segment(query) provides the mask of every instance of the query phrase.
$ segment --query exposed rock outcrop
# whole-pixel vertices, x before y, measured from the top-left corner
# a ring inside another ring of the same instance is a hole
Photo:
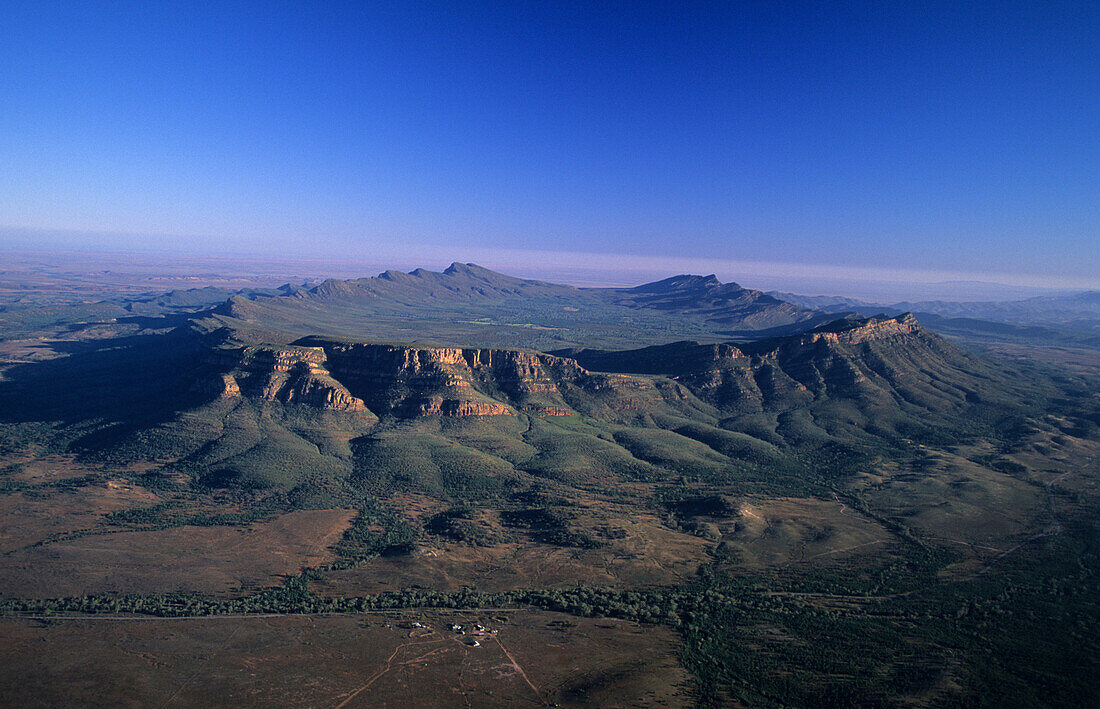
[[[250,347],[234,351],[221,351],[211,360],[221,371],[216,380],[221,397],[243,396],[343,411],[368,411],[380,417],[409,418],[428,416],[465,417],[530,415],[537,416],[565,416],[580,413],[606,418],[638,418],[669,402],[681,407],[692,395],[677,383],[656,384],[649,378],[617,374],[592,374],[571,359],[530,351],[475,348],[454,348],[335,342],[309,337],[289,347]]]
[[[971,360],[966,353],[936,335],[924,331],[910,314],[895,318],[843,319],[798,335],[740,345],[685,342],[626,351],[579,350],[550,354],[519,350],[352,343],[308,337],[286,347],[249,347],[221,357],[235,358],[220,376],[220,391],[223,396],[245,396],[341,411],[365,411],[387,418],[443,417],[562,416],[576,413],[614,420],[636,420],[662,412],[709,409],[736,415],[799,410],[823,400],[855,402],[863,416],[894,402],[940,408],[966,403],[973,392],[952,385],[953,373]]]
[[[519,411],[539,415],[565,415],[574,412],[562,395],[561,387],[589,376],[576,362],[545,354],[515,350],[427,347],[334,343],[311,339],[310,344],[321,344],[329,356],[334,373],[381,415],[418,415],[475,416],[511,415]]]
[[[818,399],[857,400],[892,399],[929,405],[958,404],[967,400],[967,392],[950,386],[951,371],[972,361],[968,354],[942,338],[923,330],[911,313],[894,318],[842,319],[802,334],[740,345],[681,342],[636,350],[613,352],[588,350],[562,351],[592,370],[665,375],[682,384],[704,400],[733,413],[773,410],[792,410]]]
[[[289,347],[249,347],[237,353],[231,370],[220,374],[221,388],[220,395],[224,397],[252,396],[260,399],[305,405],[321,409],[352,412],[366,412],[367,408],[362,400],[352,395],[325,367],[326,355],[322,348]],[[215,357],[216,361],[224,361],[227,355],[223,352]]]

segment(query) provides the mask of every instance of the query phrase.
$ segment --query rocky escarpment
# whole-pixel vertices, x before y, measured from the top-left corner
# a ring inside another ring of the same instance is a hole
[[[366,400],[370,408],[381,415],[402,416],[442,415],[449,416],[481,416],[514,415],[515,409],[512,404],[494,397],[485,391],[486,372],[474,372],[484,368],[478,360],[479,351],[454,348],[430,348],[383,345],[324,343],[325,348],[339,377]]]
[[[848,318],[838,320],[801,335],[756,343],[744,349],[755,359],[772,362],[789,378],[818,398],[892,399],[911,404],[938,409],[963,404],[973,399],[973,373],[982,369],[985,365],[940,336],[923,329],[911,314],[907,313],[896,317]]]
[[[666,382],[661,386],[648,379],[615,374],[592,374],[568,358],[521,350],[433,347],[335,342],[319,338],[306,338],[291,346],[277,347],[252,346],[239,350],[220,350],[211,360],[220,370],[215,380],[219,395],[226,397],[242,396],[341,411],[359,411],[390,418],[536,415],[559,416],[581,413],[607,418],[638,415],[664,403],[690,398],[686,390]]]
[[[845,417],[865,423],[882,411],[899,409],[945,411],[980,399],[971,373],[983,365],[946,340],[923,330],[910,315],[894,318],[844,319],[802,334],[742,345],[681,342],[629,351],[573,350],[550,354],[519,350],[354,343],[307,337],[287,347],[252,347],[222,356],[233,359],[221,374],[221,390],[224,396],[245,396],[343,411],[363,411],[382,418],[449,417],[581,414],[609,420],[636,420],[651,416],[707,411],[709,415],[781,415],[826,404]]]
[[[935,334],[924,331],[910,313],[894,318],[842,319],[799,335],[740,345],[681,342],[629,351],[611,352],[589,350],[561,351],[592,370],[666,375],[687,387],[700,398],[727,411],[738,413],[791,410],[822,400],[862,402],[869,405],[895,403],[941,408],[973,401],[974,391],[956,381],[970,380],[969,370],[981,366],[962,350]]]
[[[370,409],[382,416],[482,416],[526,414],[556,416],[578,413],[606,416],[615,411],[637,410],[665,400],[664,396],[651,381],[618,375],[592,375],[574,360],[531,351],[476,348],[455,348],[336,343],[310,339],[310,344],[322,346],[329,358],[331,370],[357,396],[362,397]]]
[[[288,347],[248,347],[240,351],[215,353],[211,358],[214,364],[229,364],[231,369],[220,373],[215,385],[220,395],[228,398],[244,396],[290,404],[301,404],[322,409],[351,412],[368,412],[363,400],[352,395],[345,386],[335,379],[326,367],[327,356],[322,348]]]

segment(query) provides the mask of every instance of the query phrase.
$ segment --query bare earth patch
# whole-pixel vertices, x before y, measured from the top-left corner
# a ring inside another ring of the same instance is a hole
[[[10,479],[21,482],[35,484],[54,482],[86,476],[103,474],[100,470],[89,468],[76,461],[74,456],[62,455],[51,455],[34,458],[28,456],[25,460],[11,461],[20,463],[19,469],[10,475]]]
[[[156,494],[122,480],[104,479],[101,484],[87,485],[72,491],[18,492],[0,496],[0,553],[10,552],[47,539],[56,534],[92,528],[105,514],[133,508],[149,507],[160,501]],[[10,558],[0,557],[0,570],[10,565]]]
[[[244,588],[277,584],[281,576],[331,561],[335,557],[329,548],[337,542],[355,514],[352,510],[295,511],[246,527],[181,527],[151,531],[132,531],[88,536],[18,551],[1,559],[0,595],[11,597],[58,597],[110,592],[135,593],[196,592],[220,595]]]
[[[634,520],[617,520],[616,524],[628,535],[597,549],[561,547],[526,540],[481,547],[436,541],[410,556],[374,558],[353,569],[326,573],[326,580],[316,583],[315,590],[327,595],[362,595],[407,588],[415,585],[441,590],[450,590],[467,586],[486,591],[572,586],[578,583],[632,586],[677,584],[694,575],[700,563],[705,562],[711,542],[661,526],[653,516],[640,515]]]
[[[690,705],[691,678],[678,661],[679,638],[667,628],[533,611],[375,614],[348,616],[233,617],[170,619],[102,617],[41,622],[21,619],[0,619],[0,704],[5,706],[220,707],[320,706],[325,707],[467,707],[524,706],[677,707]],[[478,636],[450,631],[453,622],[472,632],[475,622],[494,632]]]
[[[737,564],[752,568],[764,568],[804,562],[820,565],[854,556],[881,556],[887,553],[895,538],[878,523],[857,512],[838,499],[833,501],[810,498],[747,498],[740,505],[737,515],[730,519],[718,521],[716,525],[721,533],[723,551],[732,554]]]

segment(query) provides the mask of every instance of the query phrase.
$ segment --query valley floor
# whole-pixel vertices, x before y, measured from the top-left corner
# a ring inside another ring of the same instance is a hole
[[[101,706],[219,707],[321,706],[328,707],[655,706],[674,707],[690,705],[692,678],[679,664],[676,634],[669,629],[616,620],[585,619],[563,614],[499,609],[484,613],[474,611],[382,612],[349,615],[196,617],[171,619],[127,616],[56,617],[0,620],[0,661],[4,667],[0,701],[4,706]],[[475,633],[476,623],[489,628],[485,634]],[[456,623],[469,633],[450,630]]]

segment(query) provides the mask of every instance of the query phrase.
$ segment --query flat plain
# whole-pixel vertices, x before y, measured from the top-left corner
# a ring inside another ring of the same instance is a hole
[[[164,619],[133,617],[0,620],[4,641],[0,654],[6,680],[0,687],[0,702],[7,706],[128,706],[264,707],[277,706],[382,707],[558,706],[689,707],[692,679],[679,663],[673,631],[616,620],[587,619],[556,613],[496,610],[489,612],[359,614],[351,616],[295,616]],[[490,631],[477,633],[479,623]],[[465,632],[450,630],[457,623]]]

